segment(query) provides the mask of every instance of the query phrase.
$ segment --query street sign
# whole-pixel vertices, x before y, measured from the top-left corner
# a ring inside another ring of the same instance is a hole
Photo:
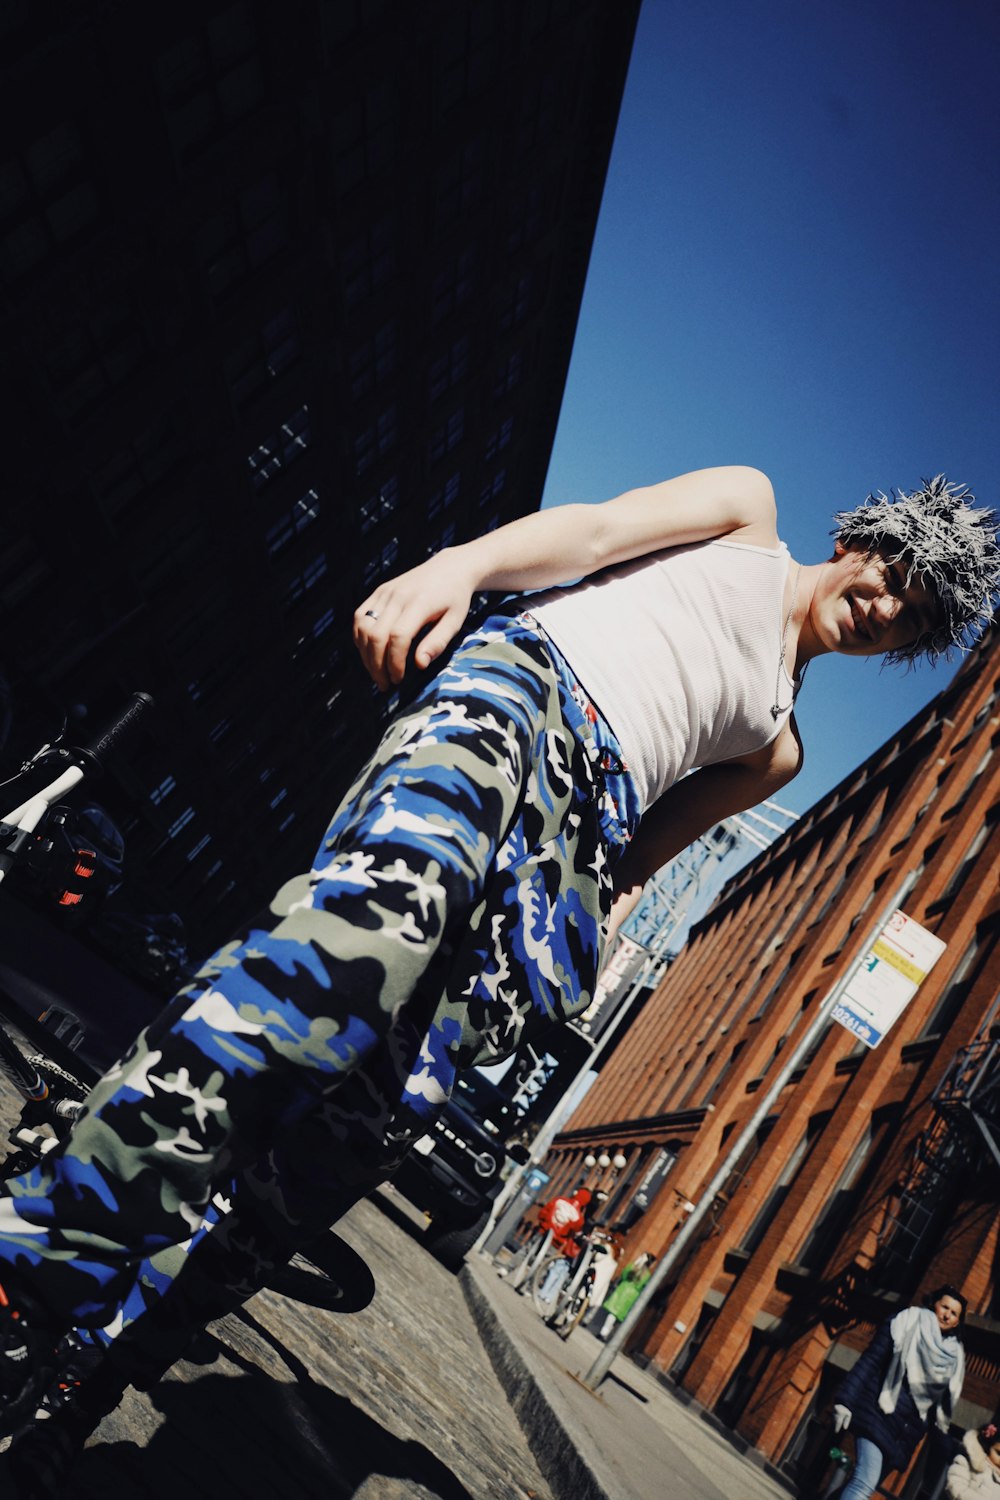
[[[903,1011],[945,949],[946,944],[898,909],[889,917],[872,946],[861,960],[831,1016],[871,1049],[877,1046]]]
[[[591,1041],[596,1041],[614,1014],[620,1002],[623,1001],[649,954],[649,949],[624,934],[619,934],[596,983],[593,1000],[586,1011],[568,1024]]]

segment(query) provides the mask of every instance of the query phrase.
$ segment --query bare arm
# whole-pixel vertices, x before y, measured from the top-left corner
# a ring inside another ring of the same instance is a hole
[[[774,496],[769,481],[759,471],[738,465],[696,471],[655,485],[632,490],[602,504],[558,506],[529,515],[465,544],[444,550],[406,573],[382,583],[360,605],[354,617],[354,640],[371,676],[383,691],[402,680],[410,650],[420,636],[415,662],[422,669],[439,656],[466,619],[473,595],[481,590],[517,591],[557,585],[662,549],[737,533],[746,541],[769,547],[776,544]]]
[[[789,721],[771,745],[751,755],[704,768],[670,787],[643,817],[638,833],[623,856],[616,874],[616,887],[609,929],[609,941],[638,904],[646,881],[715,824],[768,798],[794,778],[802,764],[802,751],[794,721]]]

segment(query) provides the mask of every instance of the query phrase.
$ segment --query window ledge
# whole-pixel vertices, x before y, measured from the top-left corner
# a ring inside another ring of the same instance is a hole
[[[901,1050],[901,1062],[906,1063],[917,1062],[934,1055],[939,1047],[941,1039],[941,1034],[933,1034],[928,1036],[919,1038],[904,1045]]]
[[[795,1263],[787,1262],[779,1262],[775,1277],[775,1285],[778,1290],[787,1293],[797,1294],[808,1290],[817,1280],[816,1274],[813,1270]]]
[[[726,1250],[723,1261],[723,1268],[726,1273],[737,1276],[744,1270],[750,1259],[750,1252],[737,1245]]]

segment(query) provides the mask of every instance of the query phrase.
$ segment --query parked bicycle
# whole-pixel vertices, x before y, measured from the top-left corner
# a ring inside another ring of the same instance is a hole
[[[536,1266],[531,1279],[531,1294],[535,1306],[547,1324],[565,1341],[581,1322],[593,1304],[599,1264],[605,1254],[612,1254],[612,1233],[602,1227],[596,1226],[574,1237],[579,1248],[576,1257],[567,1257],[562,1250],[551,1251]],[[560,1262],[567,1268],[560,1279]]]
[[[85,747],[62,744],[63,735],[43,746],[0,786],[0,797],[12,805],[0,818],[0,881],[22,869],[36,887],[51,892],[55,901],[74,906],[86,901],[90,882],[97,884],[102,857],[86,818],[62,801],[86,780],[101,776],[108,759],[132,739],[154,703],[147,693],[134,693],[124,711]],[[17,1121],[10,1133],[11,1150],[0,1166],[0,1181],[27,1171],[65,1138],[99,1074],[65,1039],[0,991],[0,1070],[23,1100]],[[368,1305],[374,1295],[374,1281],[367,1266],[340,1238],[328,1232],[302,1253],[312,1268],[293,1264],[273,1273],[269,1287],[310,1306],[351,1313]],[[10,1034],[13,1025],[37,1051],[26,1052]],[[220,1195],[213,1201],[222,1213],[228,1211],[226,1200]],[[68,1035],[81,1029],[72,1017]]]

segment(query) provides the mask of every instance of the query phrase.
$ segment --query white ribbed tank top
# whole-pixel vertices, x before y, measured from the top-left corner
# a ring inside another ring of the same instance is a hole
[[[617,736],[644,810],[688,770],[761,749],[776,736],[790,714],[795,685],[779,663],[784,618],[781,605],[790,556],[783,542],[774,550],[728,540],[713,540],[651,554],[594,576],[575,586],[532,595],[526,603]],[[776,700],[782,711],[776,721],[770,711]]]

